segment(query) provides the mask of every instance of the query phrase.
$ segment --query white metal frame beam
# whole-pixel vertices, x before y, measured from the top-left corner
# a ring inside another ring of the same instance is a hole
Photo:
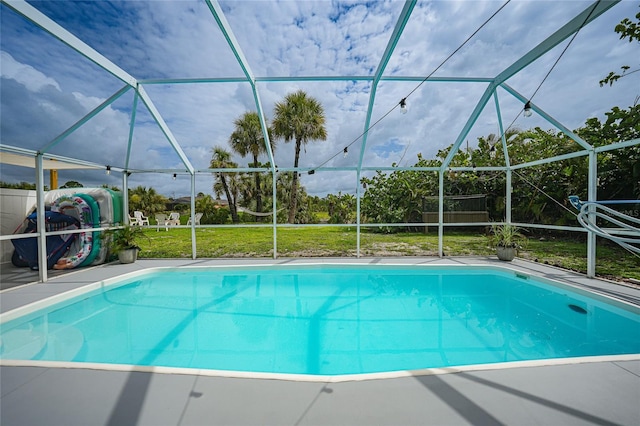
[[[194,174],[194,168],[185,154],[180,145],[175,138],[170,129],[148,95],[143,87],[139,86],[137,89],[137,93],[153,117],[163,133],[180,158],[190,174]]]
[[[372,83],[358,165],[352,168],[321,168],[308,170],[355,170],[357,175],[358,257],[360,250],[360,173],[366,170],[419,170],[407,167],[385,168],[362,167],[377,88],[380,81],[424,81],[424,77],[382,76],[414,8],[417,0],[406,0],[375,74],[370,76],[255,77],[245,56],[217,0],[205,0],[220,30],[223,34],[246,78],[151,79],[139,81],[48,17],[23,0],[0,0],[1,4],[25,18],[123,82],[125,86],[35,154],[36,166],[36,179],[38,183],[39,237],[41,250],[46,246],[46,235],[43,228],[43,160],[53,155],[45,153],[133,87],[136,91],[134,101],[125,170],[123,174],[123,187],[127,187],[127,173],[138,97],[142,100],[169,142],[184,164],[191,177],[192,207],[192,219],[194,210],[195,174],[202,172],[195,170],[166,123],[141,84],[222,83],[250,83],[252,88],[256,107],[259,115],[273,176],[273,193],[275,201],[277,171],[257,86],[258,82],[329,81],[366,81]],[[506,84],[508,80],[622,0],[600,0],[593,3],[551,35],[493,78],[459,78],[431,77],[428,82],[449,81],[483,83],[488,85],[440,167],[432,169],[439,172],[439,253],[443,256],[443,183],[444,173],[491,97],[495,98],[496,110],[502,131],[501,113],[496,90],[500,86],[523,103],[531,101]],[[513,169],[588,154],[589,158],[589,201],[595,200],[597,185],[597,153],[640,143],[637,139],[618,144],[613,147],[593,147],[536,106],[532,105],[533,109],[546,120],[569,136],[586,150],[522,165],[510,166],[505,145],[505,166],[499,169],[509,172]],[[595,237],[590,235],[588,253],[588,275],[595,273]],[[274,245],[274,257],[277,257],[276,215],[273,215]],[[192,250],[196,258],[195,228],[192,226]],[[41,280],[46,282],[47,274],[45,266],[41,267]],[[41,251],[39,256],[40,262],[46,264],[45,253]],[[12,148],[0,144],[0,148],[10,150]],[[127,214],[127,201],[125,197],[124,209]],[[282,168],[283,171],[299,169]],[[78,164],[87,163],[77,159]],[[503,134],[502,143],[506,145]]]
[[[397,21],[393,32],[388,42],[372,81],[371,91],[369,98],[369,102],[366,115],[358,165],[358,170],[362,166],[367,140],[370,123],[378,84],[382,77],[387,65],[403,31],[416,4],[416,0],[406,0],[403,8]]]
[[[107,106],[121,96],[130,88],[135,88],[170,143],[189,171],[193,173],[193,167],[177,142],[163,119],[142,87],[135,78],[51,19],[25,1],[21,0],[0,0],[1,3],[50,34],[105,70],[129,86],[121,89],[82,119],[53,140],[41,150],[45,152],[54,146]]]
[[[275,164],[268,132],[268,127],[265,120],[261,102],[254,75],[244,54],[217,0],[206,0],[206,3],[218,25],[234,55],[239,65],[242,69],[247,81],[251,84],[257,111],[260,119],[268,157],[271,164],[271,169],[274,175],[275,180]]]
[[[357,81],[372,82],[377,77],[373,76],[261,76],[252,77],[254,82],[315,82],[338,81]],[[241,83],[248,82],[248,77],[224,77],[220,78],[208,77],[204,78],[172,78],[142,79],[138,81],[139,84],[148,85],[191,84]],[[391,81],[418,82],[427,81],[432,83],[437,82],[482,83],[491,83],[494,78],[480,77],[457,77],[453,76],[447,77],[430,77],[425,80],[425,76],[380,76],[379,81]]]
[[[126,171],[129,169],[131,150],[133,140],[133,136],[135,128],[135,124],[137,113],[138,100],[139,98],[138,92],[135,92],[133,102],[132,108],[132,112],[130,118],[129,129],[129,133],[127,143],[127,149],[125,159],[125,163],[124,167]]]
[[[273,184],[272,190],[273,208],[272,220],[273,230],[273,257],[277,259],[277,218],[276,191],[277,171],[273,154],[268,130],[268,126],[265,119],[261,101],[255,77],[243,52],[217,0],[205,0],[205,1],[225,38],[244,74],[251,85],[257,112],[260,122],[265,143],[265,147],[271,167],[272,180]]]
[[[602,14],[621,1],[619,0],[598,0],[568,22],[554,33],[497,75],[487,89],[478,102],[474,110],[459,135],[443,163],[441,167],[443,171],[448,167],[450,162],[478,118],[487,102],[487,96],[500,85],[558,45],[584,26],[588,24]]]
[[[126,72],[78,38],[25,1],[21,0],[0,0],[0,2],[4,5],[33,23],[47,32],[102,68],[128,85],[136,88],[137,80]]]
[[[52,140],[39,151],[45,153],[66,138],[91,119],[122,96],[132,88],[129,86],[125,86],[119,90],[79,120],[74,124]]]
[[[546,39],[516,61],[496,76],[494,79],[495,84],[498,85],[503,83],[559,44],[581,28],[595,19],[622,0],[598,0],[588,7],[582,12],[576,16]]]
[[[451,148],[446,157],[443,161],[440,170],[443,171],[448,167],[463,141],[464,141],[488,102],[493,95],[495,88],[495,83],[491,83],[487,87],[475,107]]]
[[[594,148],[582,138],[566,127],[535,104],[527,99],[527,98],[518,92],[506,83],[502,83],[500,86],[513,96],[524,104],[529,102],[531,109],[541,117],[561,131],[566,135],[577,143],[583,148],[588,150]]]
[[[360,193],[361,189],[360,185],[362,165],[364,158],[373,109],[378,85],[389,61],[401,36],[415,6],[417,0],[406,0],[395,26],[394,30],[388,42],[375,73],[371,84],[371,88],[364,126],[356,175],[356,225],[357,229],[356,254],[360,258],[360,227],[361,223],[360,204]]]

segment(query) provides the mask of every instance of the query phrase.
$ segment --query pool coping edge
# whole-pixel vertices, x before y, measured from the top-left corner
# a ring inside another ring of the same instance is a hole
[[[519,361],[419,369],[372,373],[336,375],[316,375],[238,371],[230,370],[216,370],[188,368],[118,364],[87,363],[54,361],[14,360],[0,360],[0,367],[29,367],[63,369],[78,369],[120,372],[133,372],[169,375],[206,376],[210,377],[271,380],[302,382],[316,382],[329,383],[352,382],[438,375],[521,368],[570,365],[592,363],[635,361],[640,361],[640,354],[627,354],[625,355],[611,355]]]

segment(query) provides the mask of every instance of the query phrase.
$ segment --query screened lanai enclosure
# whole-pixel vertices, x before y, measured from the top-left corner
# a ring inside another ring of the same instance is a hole
[[[198,257],[198,232],[225,227],[270,228],[273,248],[257,255],[279,257],[279,238],[291,228],[334,226],[355,229],[354,256],[364,256],[361,235],[372,230],[417,227],[439,235],[435,253],[442,257],[448,229],[509,223],[525,229],[551,229],[586,236],[587,275],[595,276],[598,236],[627,244],[626,256],[637,256],[638,199],[637,179],[632,176],[621,200],[630,204],[624,214],[602,228],[603,214],[597,190],[620,157],[633,162],[640,142],[637,120],[629,132],[613,132],[606,140],[588,133],[611,118],[610,129],[619,125],[615,113],[637,110],[640,83],[638,42],[621,41],[615,25],[640,11],[635,1],[322,1],[1,1],[2,182],[34,182],[37,226],[32,234],[13,234],[14,224],[3,226],[2,241],[25,239],[37,240],[39,265],[45,265],[47,238],[63,232],[45,231],[46,187],[53,188],[48,170],[56,170],[60,181],[82,182],[85,187],[150,187],[172,199],[188,197],[190,225],[191,257]],[[265,196],[262,204],[238,207],[261,219],[249,224],[198,224],[197,195],[220,193],[230,205],[235,185],[243,179],[252,182],[258,174]],[[301,223],[289,202],[296,190],[312,195],[349,194],[353,201],[353,219],[341,224]],[[239,122],[247,113],[256,113],[259,146],[243,151],[232,147]],[[392,214],[384,184],[392,178],[411,194],[412,214]],[[530,203],[531,190],[570,214],[571,222],[538,214],[546,207]],[[321,118],[306,119],[294,96],[317,100]],[[553,185],[578,168],[585,169],[585,177],[558,191]],[[131,213],[126,189],[116,209],[125,223]],[[473,193],[458,184],[461,177],[479,183]],[[11,217],[3,200],[3,222],[21,222],[25,217]],[[562,177],[546,174],[548,164],[561,164]],[[622,78],[601,84],[604,77],[622,67]],[[40,280],[47,281],[47,268],[39,267]],[[304,133],[305,125],[323,129]],[[111,227],[101,225],[92,230],[99,233]],[[569,196],[578,196],[572,207]]]

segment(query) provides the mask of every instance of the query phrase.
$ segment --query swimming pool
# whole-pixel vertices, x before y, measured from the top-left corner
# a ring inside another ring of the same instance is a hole
[[[494,267],[446,267],[379,265],[337,265],[156,269],[119,280],[95,284],[92,289],[33,312],[34,305],[2,314],[0,359],[12,359],[173,367],[196,369],[320,375],[341,375],[508,362],[512,361],[640,353],[640,310],[633,306],[609,300],[564,285],[547,283],[520,273]]]

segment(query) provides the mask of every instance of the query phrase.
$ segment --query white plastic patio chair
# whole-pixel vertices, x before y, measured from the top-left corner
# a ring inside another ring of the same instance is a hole
[[[134,215],[137,220],[139,225],[141,226],[146,225],[150,225],[148,217],[144,216],[142,212],[140,211],[134,211]]]
[[[135,216],[130,216],[132,215],[128,214],[129,221],[129,225],[132,226],[140,226],[140,224],[138,220]]]
[[[196,213],[195,216],[195,225],[200,225],[200,221],[203,215],[203,213]],[[192,221],[190,216],[187,225],[191,225]]]
[[[161,226],[165,227],[165,231],[168,231],[168,218],[166,214],[155,214],[155,219],[157,223],[157,232],[158,232]]]
[[[167,224],[173,226],[179,226],[180,224],[180,214],[176,212],[171,212],[167,221]]]

